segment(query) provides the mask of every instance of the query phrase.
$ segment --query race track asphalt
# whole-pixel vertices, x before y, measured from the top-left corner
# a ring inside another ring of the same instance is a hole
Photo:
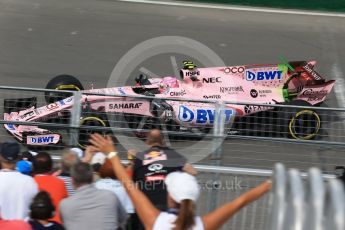
[[[345,99],[343,85],[345,69],[345,60],[343,56],[345,52],[345,19],[336,17],[297,15],[212,9],[205,9],[120,2],[113,0],[61,0],[57,1],[35,0],[0,0],[0,85],[43,88],[50,78],[63,72],[77,76],[86,85],[93,84],[95,88],[106,86],[115,65],[127,51],[145,40],[161,36],[181,36],[196,40],[209,47],[228,65],[236,65],[254,63],[278,63],[280,55],[289,60],[318,60],[317,70],[328,79],[337,79],[339,84],[326,103],[328,107],[344,107]],[[235,166],[270,169],[276,161],[280,161],[291,167],[305,169],[311,166],[319,166],[330,172],[336,164],[345,164],[344,150],[340,148],[336,149],[325,146],[310,146],[262,141],[253,141],[232,139],[223,143],[221,164]],[[158,75],[174,75],[170,60],[171,54],[164,54],[158,58],[145,61],[145,67]],[[138,74],[138,70],[134,70],[132,77]],[[178,64],[183,57],[177,57]],[[1,130],[1,136],[6,134]],[[204,163],[213,163],[205,160]],[[339,129],[343,129],[342,123]]]

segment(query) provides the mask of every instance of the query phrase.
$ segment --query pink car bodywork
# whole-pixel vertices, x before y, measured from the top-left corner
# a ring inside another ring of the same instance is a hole
[[[149,79],[150,84],[144,85],[85,90],[84,93],[104,94],[112,96],[82,94],[81,101],[74,101],[73,96],[38,108],[32,107],[18,112],[4,113],[4,119],[8,121],[24,121],[37,122],[46,120],[46,117],[59,117],[59,113],[71,109],[74,103],[79,103],[83,106],[87,101],[92,110],[110,113],[121,113],[152,117],[156,116],[151,111],[152,101],[144,98],[133,98],[125,96],[138,96],[138,92],[148,92],[157,99],[163,98],[170,108],[157,116],[171,118],[182,127],[205,126],[211,126],[214,121],[215,111],[215,104],[203,102],[174,101],[173,99],[179,98],[215,101],[241,102],[245,104],[235,104],[227,103],[224,111],[225,115],[225,122],[229,121],[232,116],[240,117],[270,109],[268,106],[250,106],[251,103],[270,104],[284,103],[290,100],[302,100],[307,102],[311,105],[316,105],[322,103],[333,88],[335,80],[325,81],[313,68],[317,62],[312,61],[297,65],[296,70],[301,72],[298,77],[292,79],[293,73],[283,66],[275,65],[255,65],[220,67],[187,69],[181,69],[181,80],[174,77],[155,78]],[[52,133],[48,130],[33,126],[15,125],[10,123],[4,125],[7,131],[21,142],[30,145],[42,145],[57,144],[61,139],[61,135],[57,133]]]

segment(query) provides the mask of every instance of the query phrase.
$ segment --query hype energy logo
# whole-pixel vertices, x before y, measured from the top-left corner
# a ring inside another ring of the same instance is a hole
[[[213,124],[215,119],[216,114],[215,109],[198,109],[194,110],[194,111],[186,106],[180,106],[179,110],[179,114],[178,116],[179,120],[186,123],[190,122],[194,122],[198,124]],[[230,109],[227,109],[223,111],[225,116],[225,123],[227,124],[230,122],[231,118],[235,114],[234,110]]]

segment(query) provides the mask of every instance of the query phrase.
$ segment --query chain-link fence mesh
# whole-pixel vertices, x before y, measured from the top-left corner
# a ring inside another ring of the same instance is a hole
[[[133,97],[118,95],[99,94],[102,90],[89,93],[41,90],[37,89],[22,89],[6,87],[0,87],[0,97],[4,99],[0,109],[4,117],[0,122],[6,124],[7,134],[3,128],[0,133],[1,139],[15,138],[30,148],[45,147],[49,144],[50,149],[57,149],[67,146],[77,146],[82,147],[88,144],[89,133],[98,132],[113,135],[115,141],[122,145],[121,151],[124,152],[130,148],[134,148],[138,151],[145,147],[144,143],[146,134],[150,129],[155,128],[161,129],[167,145],[181,152],[191,160],[206,163],[257,168],[270,168],[274,162],[280,161],[288,166],[305,169],[311,166],[317,166],[330,173],[336,165],[345,165],[345,159],[342,155],[345,131],[343,120],[345,109],[341,109],[288,105],[261,105],[246,103],[219,103],[202,100],[198,101],[183,99],[164,99],[140,95]],[[49,139],[51,134],[56,134],[58,138],[58,144],[52,144]],[[5,121],[11,119],[11,123]]]
[[[209,173],[201,172],[197,175],[201,189],[201,196],[198,203],[198,214],[201,215],[208,213],[214,209],[231,201],[238,197],[243,193],[255,187],[269,178],[267,177],[248,175],[240,175],[234,172],[222,173]],[[268,196],[266,195],[254,203],[247,206],[229,220],[221,229],[234,230],[250,230],[254,229],[261,230],[265,230],[267,225],[267,219],[269,211],[268,202]]]
[[[177,150],[194,163],[198,162],[204,165],[241,167],[263,169],[270,169],[275,162],[282,162],[289,167],[305,170],[313,166],[321,168],[323,172],[332,173],[336,165],[345,165],[344,149],[345,131],[343,124],[344,109],[338,109],[290,105],[262,105],[246,103],[221,103],[206,101],[196,101],[184,99],[163,99],[150,96],[128,97],[115,95],[75,92],[53,91],[0,87],[0,98],[4,99],[0,109],[4,116],[0,121],[7,128],[0,131],[1,140],[14,138],[30,149],[45,148],[60,150],[66,147],[83,147],[88,144],[88,136],[94,132],[112,135],[118,146],[121,156],[125,158],[127,149],[144,150],[146,133],[153,128],[161,129],[167,145]],[[233,199],[266,179],[268,175],[254,176],[257,174],[239,174],[234,171],[224,172],[201,171],[198,177],[202,190],[202,194],[198,206],[198,213],[203,214]],[[223,229],[265,229],[267,221],[268,207],[268,197],[265,197],[245,208],[228,222]],[[57,144],[49,143],[57,138]],[[59,151],[51,152],[58,157]]]

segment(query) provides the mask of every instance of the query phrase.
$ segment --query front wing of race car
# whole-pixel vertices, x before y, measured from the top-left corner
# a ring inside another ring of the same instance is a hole
[[[58,132],[51,131],[55,125],[53,124],[42,125],[42,123],[49,123],[52,119],[66,122],[63,118],[69,117],[72,108],[75,103],[73,96],[39,107],[36,106],[36,98],[4,99],[4,120],[9,122],[3,125],[7,131],[20,142],[27,145],[55,145],[62,142],[62,135]],[[82,107],[82,113],[80,117],[81,121],[84,120],[93,113],[115,113],[130,114],[155,117],[158,116],[162,116],[166,109],[162,112],[152,100],[126,98],[115,96],[109,96],[99,95],[92,93],[91,94],[85,93],[77,103]],[[57,129],[63,129],[68,127],[59,125]],[[34,122],[40,122],[39,126]],[[30,125],[26,123],[30,121]],[[49,127],[47,128],[40,128],[42,127]]]
[[[39,146],[53,144],[59,144],[62,140],[62,136],[58,133],[53,133],[48,130],[40,128],[37,126],[32,126],[17,124],[7,123],[9,124],[4,124],[4,128],[14,137],[20,142],[26,145]],[[38,111],[36,109],[37,100],[36,97],[29,97],[31,98],[7,99],[4,100],[4,120],[20,122],[21,121],[27,121],[31,118],[35,116]]]

